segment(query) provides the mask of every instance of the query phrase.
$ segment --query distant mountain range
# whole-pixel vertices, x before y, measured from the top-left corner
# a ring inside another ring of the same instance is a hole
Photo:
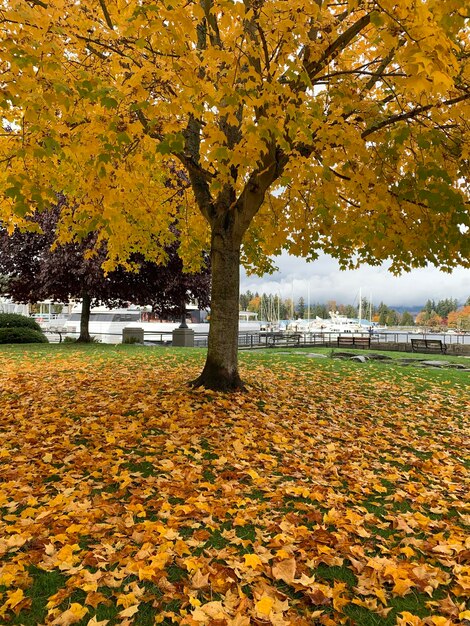
[[[395,310],[401,314],[402,314],[406,311],[413,315],[416,315],[423,310],[425,305],[424,304],[422,305],[409,305],[411,306],[401,305],[399,306],[389,305],[389,308]]]

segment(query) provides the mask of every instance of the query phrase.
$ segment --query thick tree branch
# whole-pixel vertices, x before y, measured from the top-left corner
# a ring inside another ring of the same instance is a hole
[[[209,31],[208,33],[210,42],[212,46],[217,47],[221,49],[223,47],[218,26],[217,17],[215,13],[210,10],[213,8],[213,0],[201,0],[201,6],[204,11],[206,19],[207,24],[209,27]]]
[[[370,24],[370,14],[368,13],[362,17],[345,31],[333,42],[329,45],[322,55],[319,60],[306,64],[305,69],[311,81],[325,65],[338,56],[339,53],[346,48],[351,41],[365,28]]]
[[[178,153],[174,155],[183,165],[186,169],[188,173],[194,195],[198,206],[202,214],[210,225],[212,224],[216,214],[215,213],[214,201],[209,186],[208,180],[211,176],[201,168],[198,164],[194,163],[192,159],[187,157],[184,154]]]
[[[399,114],[397,114],[385,119],[369,128],[364,131],[361,135],[363,139],[383,128],[394,124],[397,122],[414,118],[421,114],[436,108],[444,106],[449,106],[470,99],[470,93],[466,93],[458,97],[445,101],[414,108],[410,111]]]
[[[266,192],[273,182],[277,180],[282,174],[290,158],[279,148],[273,143],[263,159],[263,163],[252,173],[239,196],[236,206],[239,219],[240,236],[242,237],[249,225],[261,206],[264,200]]]
[[[106,23],[111,30],[114,30],[114,26],[110,15],[106,5],[105,0],[99,0],[99,3],[103,13]]]

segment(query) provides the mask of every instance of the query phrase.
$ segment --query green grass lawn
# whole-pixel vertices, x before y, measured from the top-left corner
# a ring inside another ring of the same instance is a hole
[[[240,367],[248,391],[230,395],[189,388],[185,383],[193,379],[204,365],[205,350],[123,346],[54,344],[0,347],[0,477],[0,623],[33,626],[48,624],[171,626],[325,625],[430,626],[464,625],[470,615],[465,606],[470,577],[468,564],[469,480],[469,372],[400,366],[401,357],[425,358],[429,356],[386,352],[394,360],[361,362],[308,358],[310,352],[330,354],[330,349],[271,349],[240,353]],[[470,358],[431,355],[428,359],[467,364]]]

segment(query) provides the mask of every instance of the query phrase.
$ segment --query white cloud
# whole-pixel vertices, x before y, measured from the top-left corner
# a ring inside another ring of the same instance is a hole
[[[310,286],[310,303],[325,303],[329,300],[335,300],[339,304],[350,304],[357,303],[360,288],[364,297],[371,298],[374,304],[378,304],[382,301],[390,306],[410,306],[423,304],[429,299],[438,301],[447,298],[455,298],[462,304],[470,295],[470,270],[458,267],[450,274],[442,272],[432,266],[405,273],[397,277],[388,272],[385,265],[375,267],[366,265],[357,270],[341,271],[336,260],[323,254],[316,262],[308,263],[304,260],[284,254],[276,259],[279,272],[261,277],[247,276],[244,270],[241,271],[241,292],[252,291],[252,292],[280,294],[282,298],[292,298],[292,292],[296,302],[302,295],[306,300]]]

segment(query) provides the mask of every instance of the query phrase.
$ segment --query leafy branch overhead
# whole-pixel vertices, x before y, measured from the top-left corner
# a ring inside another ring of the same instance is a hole
[[[11,0],[0,14],[3,92],[0,101],[9,130],[0,137],[1,182],[0,217],[10,227],[24,224],[24,215],[48,205],[52,188],[63,192],[71,204],[63,212],[62,241],[97,230],[99,242],[107,241],[108,269],[137,251],[157,259],[175,224],[182,237],[181,254],[189,264],[201,249],[210,249],[212,273],[211,323],[207,363],[195,384],[214,389],[237,389],[243,386],[237,371],[239,263],[260,272],[272,269],[269,257],[283,249],[314,260],[322,250],[335,256],[344,268],[363,262],[375,264],[390,258],[392,272],[433,263],[444,269],[470,265],[469,160],[470,78],[467,0],[351,0],[327,3],[322,0],[213,0],[161,2],[58,1],[52,3]],[[182,167],[188,184],[180,196],[167,186],[167,173]]]
[[[2,137],[2,161],[6,163],[3,217],[9,221],[46,201],[51,176],[71,200],[80,200],[83,211],[69,219],[85,229],[95,221],[105,238],[111,239],[110,258],[125,257],[135,245],[154,250],[151,233],[164,238],[170,218],[191,226],[180,229],[192,242],[204,240],[205,227],[194,211],[196,204],[211,226],[228,214],[236,225],[239,238],[246,232],[247,261],[263,264],[263,255],[285,246],[298,253],[314,256],[321,247],[347,263],[354,253],[368,262],[394,255],[396,269],[434,259],[445,267],[468,261],[468,246],[462,239],[460,225],[468,225],[468,112],[469,88],[467,12],[464,0],[404,2],[357,0],[329,5],[320,1],[175,2],[170,5],[129,2],[119,7],[105,0],[77,4],[64,0],[52,3],[11,2],[2,14],[3,109],[15,132]],[[178,207],[169,202],[158,173],[163,163],[177,159],[187,169],[192,188]],[[438,244],[444,231],[448,241],[447,253]],[[362,229],[352,227],[360,219]]]

